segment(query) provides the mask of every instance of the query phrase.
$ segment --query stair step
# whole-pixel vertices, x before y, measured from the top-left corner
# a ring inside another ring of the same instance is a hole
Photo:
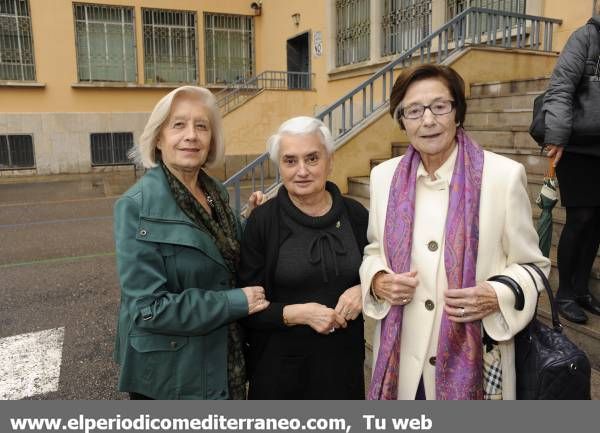
[[[467,99],[467,113],[494,111],[509,109],[532,109],[535,98],[543,91],[535,91],[533,92],[527,92],[513,95],[491,96],[485,96]]]
[[[547,88],[549,81],[548,75],[543,77],[537,77],[526,80],[521,80],[501,81],[482,83],[473,83],[470,87],[470,98],[493,96],[503,96],[519,94],[525,92],[543,91]]]
[[[465,120],[465,129],[468,131],[474,127],[499,130],[504,130],[508,127],[514,127],[519,126],[528,130],[532,120],[532,107],[525,109],[510,109],[481,112],[475,112],[467,113]]]
[[[368,175],[364,177],[352,177],[348,179],[348,195],[354,196],[361,197],[368,199],[370,195],[369,186],[370,183]]]

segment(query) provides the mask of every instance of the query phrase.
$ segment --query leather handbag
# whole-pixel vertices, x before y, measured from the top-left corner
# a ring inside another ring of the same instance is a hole
[[[572,133],[569,142],[576,145],[582,145],[597,144],[600,140],[600,102],[600,57],[597,50],[590,46],[593,54],[588,53],[588,58],[586,62],[595,62],[595,69],[593,75],[584,75],[577,87],[573,100]],[[537,96],[534,100],[533,115],[529,130],[531,136],[542,148],[545,144],[545,118],[544,101],[547,91]],[[595,40],[599,46],[598,31],[592,24],[588,24],[593,28],[589,31],[596,36]]]
[[[516,395],[518,400],[582,399],[591,399],[591,367],[587,355],[565,336],[558,316],[554,298],[546,275],[534,264],[530,263],[521,266],[529,273],[537,289],[537,283],[531,271],[535,272],[541,279],[550,301],[552,320],[552,327],[547,326],[537,320],[537,304],[536,314],[530,323],[520,332],[515,337]]]

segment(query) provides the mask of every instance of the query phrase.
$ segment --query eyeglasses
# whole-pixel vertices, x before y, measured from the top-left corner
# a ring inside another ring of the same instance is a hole
[[[438,100],[428,105],[414,104],[406,107],[402,107],[399,105],[397,109],[395,118],[399,121],[400,116],[412,120],[421,118],[424,114],[426,109],[428,109],[436,116],[446,115],[453,111],[455,107],[455,102],[451,100]]]

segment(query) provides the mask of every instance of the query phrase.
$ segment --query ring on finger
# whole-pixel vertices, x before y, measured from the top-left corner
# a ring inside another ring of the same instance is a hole
[[[329,333],[331,333],[335,332],[336,328],[335,330],[335,327],[332,327],[329,331]]]
[[[464,307],[460,307],[460,317],[464,317],[465,315],[465,309]]]
[[[402,297],[401,302],[404,304],[408,303],[409,299],[408,301],[408,298],[403,298]]]

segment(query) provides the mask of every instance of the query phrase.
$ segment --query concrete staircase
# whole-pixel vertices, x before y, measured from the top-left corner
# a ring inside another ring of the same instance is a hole
[[[526,167],[528,182],[528,190],[532,204],[534,221],[536,224],[541,211],[534,202],[539,193],[548,164],[547,158],[540,154],[540,149],[536,142],[529,136],[528,130],[532,115],[533,99],[545,89],[548,83],[548,76],[526,80],[475,84],[471,86],[465,128],[474,139],[486,149],[518,161]],[[562,320],[567,335],[588,353],[594,369],[600,370],[600,317],[591,315],[587,325],[578,325]],[[565,210],[559,204],[554,208],[553,217],[554,223],[551,254],[552,268],[550,280],[554,290],[558,285],[556,262],[556,248],[565,220]],[[369,193],[369,177],[354,177],[349,179],[349,195],[360,201],[368,207]],[[589,283],[590,289],[595,296],[600,298],[600,254],[595,260]],[[390,157],[403,155],[409,143],[396,142],[391,144]],[[548,321],[550,314],[549,304],[545,296],[539,307],[539,315],[543,320]],[[596,371],[593,376],[594,398],[600,398],[600,374]],[[371,160],[371,167],[376,165],[383,160]],[[367,322],[367,330],[373,325]]]

